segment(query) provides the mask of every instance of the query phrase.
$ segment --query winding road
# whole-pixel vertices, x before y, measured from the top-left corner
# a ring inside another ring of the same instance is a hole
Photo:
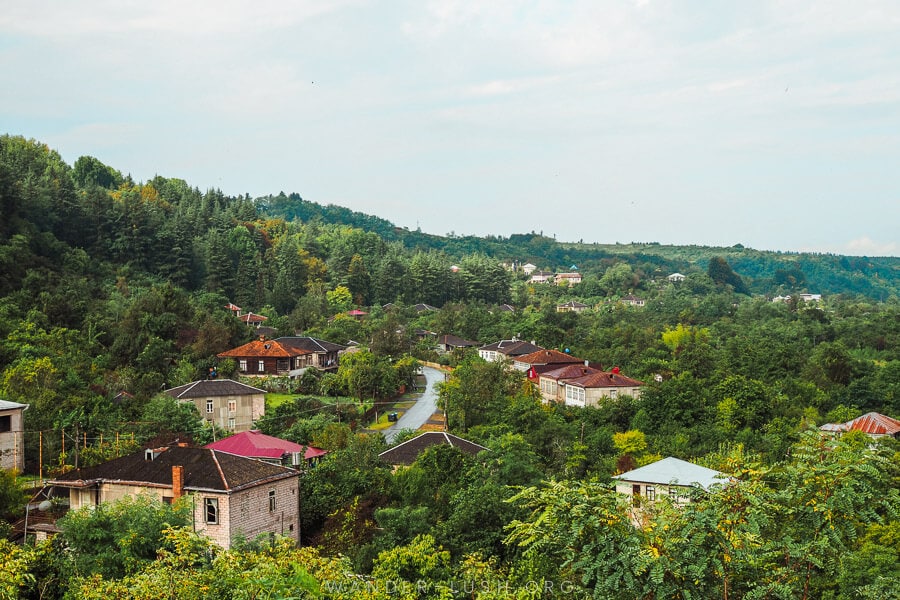
[[[430,419],[437,409],[438,394],[435,386],[439,382],[444,381],[444,373],[431,367],[423,366],[423,373],[426,379],[426,388],[421,396],[414,405],[404,412],[397,422],[382,431],[387,443],[392,443],[397,434],[403,429],[417,430]]]

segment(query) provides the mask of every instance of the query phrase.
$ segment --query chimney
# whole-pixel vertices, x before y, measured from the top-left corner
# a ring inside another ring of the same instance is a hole
[[[172,478],[173,500],[179,499],[184,494],[184,467],[180,465],[174,465],[172,468]]]
[[[584,365],[585,367],[589,367],[589,362],[586,358],[586,360],[584,360]]]

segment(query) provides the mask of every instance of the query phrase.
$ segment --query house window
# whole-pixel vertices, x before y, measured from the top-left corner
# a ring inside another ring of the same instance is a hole
[[[262,373],[265,372],[265,363],[263,360],[259,360],[261,361],[258,361],[258,372]]]
[[[670,487],[668,491],[668,495],[673,505],[674,504],[678,504],[679,500],[679,493],[677,487]]]
[[[234,400],[229,400],[228,403],[228,411],[232,413],[236,412],[236,401]]]
[[[276,503],[275,490],[270,490],[268,495],[269,505],[269,511],[273,513],[276,509]]]
[[[232,430],[235,428],[235,418],[232,417],[228,419],[228,428]]]
[[[613,389],[614,390],[610,390],[609,397],[612,399],[616,399],[617,397],[617,390]]]
[[[218,524],[219,514],[218,498],[204,498],[205,522],[208,524]]]
[[[645,489],[645,494],[649,502],[650,501],[654,501],[656,496],[655,488],[656,487],[647,485]]]
[[[206,403],[206,412],[209,414],[213,412],[213,401],[211,400],[207,400]]]
[[[12,428],[11,421],[11,415],[0,416],[0,432],[10,432]]]
[[[247,371],[247,361],[246,359],[243,359],[239,360],[239,369],[242,373]]]
[[[565,395],[567,403],[572,405],[583,406],[585,405],[585,389],[580,387],[571,385],[565,385]]]

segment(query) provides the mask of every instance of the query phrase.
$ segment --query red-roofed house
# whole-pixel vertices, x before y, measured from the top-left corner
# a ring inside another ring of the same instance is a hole
[[[606,400],[612,400],[624,395],[629,395],[635,398],[640,398],[642,382],[622,375],[616,366],[611,372],[601,371],[559,383],[563,388],[562,393],[565,404],[569,406],[598,406]]]
[[[264,434],[257,430],[249,430],[217,441],[205,446],[207,448],[277,464],[296,467],[300,466],[300,456],[307,464],[312,465],[328,452],[311,446],[306,446]]]
[[[874,438],[889,436],[896,438],[900,437],[900,420],[875,412],[871,412],[847,422],[839,424],[827,424],[820,427],[820,430],[837,433],[841,433],[849,431],[860,431]]]
[[[544,349],[524,355],[513,358],[513,367],[528,374],[529,379],[536,379],[540,373],[555,369],[561,366],[569,364],[583,364],[583,360],[557,350],[551,349]]]
[[[539,374],[539,385],[543,403],[563,403],[565,399],[564,393],[566,380],[576,379],[591,374],[601,372],[601,369],[591,367],[584,364],[568,364]]]

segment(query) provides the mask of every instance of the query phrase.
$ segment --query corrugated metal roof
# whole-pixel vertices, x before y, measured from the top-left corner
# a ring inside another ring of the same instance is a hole
[[[673,457],[668,457],[645,466],[613,477],[615,479],[624,481],[665,485],[698,486],[704,489],[709,489],[710,485],[726,483],[728,476],[718,471],[704,467]]]
[[[318,448],[303,445],[264,434],[257,430],[252,430],[233,435],[205,446],[205,448],[212,449],[251,458],[264,458],[279,459],[286,454],[297,452],[303,452],[306,459],[316,458],[327,453],[326,451]]]

